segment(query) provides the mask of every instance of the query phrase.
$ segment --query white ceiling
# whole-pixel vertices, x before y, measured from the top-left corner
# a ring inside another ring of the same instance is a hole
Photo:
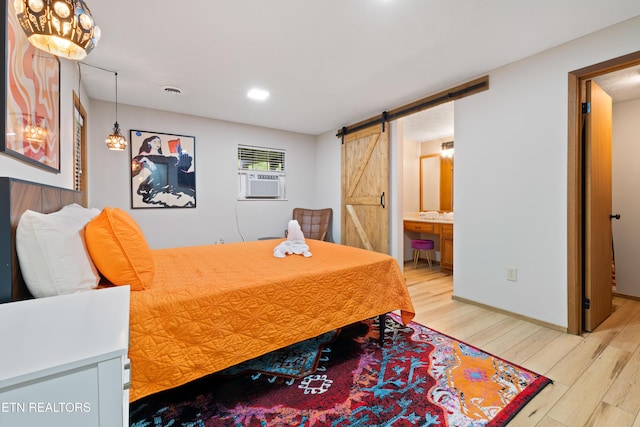
[[[118,72],[118,99],[121,103],[315,135],[334,130],[482,75],[490,70],[640,14],[640,0],[540,0],[536,1],[504,0],[244,0],[139,1],[119,0],[86,0],[103,34],[99,46],[82,62]],[[114,74],[84,66],[82,70],[82,80],[91,98],[114,101]],[[270,91],[271,95],[265,102],[250,101],[245,94],[253,86]],[[163,86],[176,86],[184,90],[183,95],[170,95],[163,90]]]
[[[406,139],[418,142],[431,141],[447,137],[454,137],[454,102],[452,101],[408,116],[403,119],[403,135]]]
[[[614,103],[640,98],[640,65],[630,67],[592,78],[605,92],[611,96]]]

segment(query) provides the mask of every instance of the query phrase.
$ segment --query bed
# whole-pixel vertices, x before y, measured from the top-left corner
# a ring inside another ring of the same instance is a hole
[[[327,242],[307,239],[312,257],[295,255],[279,258],[273,257],[273,249],[281,240],[271,240],[180,248],[140,250],[139,236],[128,240],[142,254],[138,264],[144,264],[136,277],[148,276],[137,285],[133,284],[130,297],[130,317],[131,401],[175,387],[276,349],[361,320],[397,311],[406,323],[413,318],[414,310],[400,269],[395,259],[386,255]],[[2,270],[0,290],[4,302],[30,297],[20,271],[14,243],[17,221],[26,209],[47,213],[82,199],[81,194],[68,190],[0,177],[0,227],[3,233],[10,229],[9,244],[0,251],[2,265],[9,264],[9,271]],[[87,246],[91,249],[94,231],[90,227],[101,220],[97,217],[86,226]],[[90,250],[100,273],[109,268],[97,262],[100,257]],[[39,194],[33,203],[25,203],[25,194]],[[105,207],[99,217],[112,215],[116,211]],[[150,280],[149,269],[154,269]]]

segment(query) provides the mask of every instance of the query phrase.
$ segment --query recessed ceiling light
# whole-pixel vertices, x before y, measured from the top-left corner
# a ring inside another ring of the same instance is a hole
[[[261,89],[253,88],[247,94],[248,97],[252,99],[262,101],[268,98],[269,96],[269,92]]]

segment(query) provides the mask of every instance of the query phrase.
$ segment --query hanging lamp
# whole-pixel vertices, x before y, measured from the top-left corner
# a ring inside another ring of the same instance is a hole
[[[117,90],[118,87],[117,82],[117,77],[119,73],[115,72],[115,115],[116,119],[112,133],[107,137],[105,141],[108,149],[118,151],[123,151],[127,145],[127,141],[125,137],[121,134],[120,127],[117,120],[117,107],[118,109]]]
[[[89,9],[83,0],[13,0],[17,18],[29,41],[35,47],[61,57],[73,60],[82,60],[95,48],[101,35],[100,28],[96,25]]]

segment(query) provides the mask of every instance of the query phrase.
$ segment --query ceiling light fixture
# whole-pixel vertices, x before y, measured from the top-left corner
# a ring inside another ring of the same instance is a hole
[[[126,148],[127,144],[126,138],[121,134],[120,128],[117,119],[117,107],[118,109],[117,90],[118,86],[117,83],[117,79],[118,73],[114,71],[115,77],[115,115],[116,119],[112,133],[107,137],[105,141],[107,146],[110,150],[122,151]]]
[[[441,144],[441,156],[447,158],[452,158],[454,154],[454,142],[452,141],[448,141],[450,142],[445,142]]]
[[[265,90],[254,88],[247,93],[248,97],[255,100],[262,101],[268,98],[269,96],[269,92]]]
[[[95,48],[101,35],[100,28],[96,26],[90,11],[83,0],[14,0],[16,15],[21,26],[28,38],[29,42],[37,48],[51,53],[55,55],[73,60],[82,60]]]

